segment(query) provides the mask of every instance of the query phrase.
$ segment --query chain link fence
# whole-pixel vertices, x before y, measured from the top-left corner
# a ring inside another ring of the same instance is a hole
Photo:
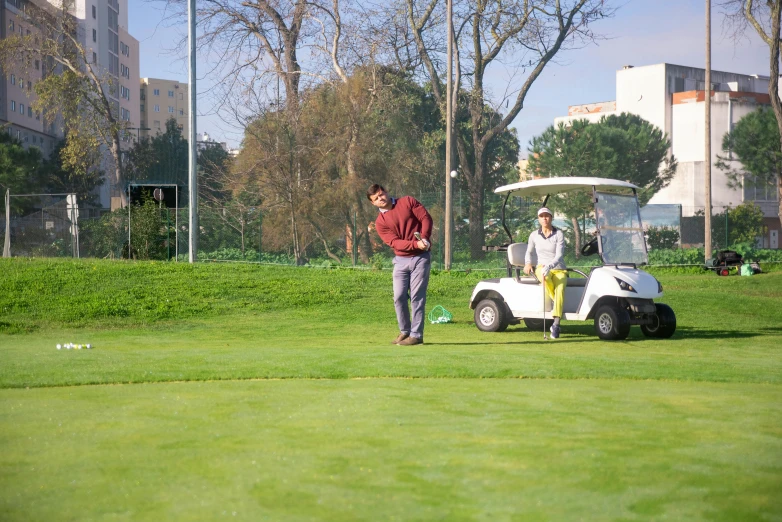
[[[9,217],[0,214],[0,235],[9,234],[10,255],[22,257],[78,257],[183,261],[188,260],[189,208],[170,208],[165,201],[148,200],[113,212],[106,209],[79,209],[75,214],[64,198],[50,198],[30,209],[30,205],[13,207]],[[285,219],[271,219],[256,207],[211,207],[200,205],[199,210],[198,259],[202,261],[223,261],[334,266],[390,267],[393,254],[372,231],[368,243],[356,242],[368,225],[355,218],[342,227],[338,236],[328,238],[327,246],[310,238],[300,259],[296,259]],[[538,226],[535,214],[539,203],[510,197],[502,221],[503,196],[487,194],[484,201],[484,217],[481,234],[470,234],[469,195],[457,190],[453,197],[452,269],[495,270],[505,268],[505,252],[482,251],[483,246],[499,246],[514,241],[525,241]],[[676,257],[670,252],[702,249],[705,237],[703,209],[669,205],[648,205],[642,209],[651,264],[684,264],[681,255]],[[779,219],[750,213],[745,205],[714,211],[712,215],[712,249],[718,250],[749,243],[755,249],[778,249],[777,235]],[[425,205],[433,217],[432,250],[433,268],[443,268],[446,264],[444,246],[444,192],[411,194]],[[574,256],[578,244],[583,244],[595,229],[592,217],[585,215],[573,220],[557,216],[554,223],[565,232],[569,265],[580,263]],[[703,257],[697,251],[687,258],[691,261]],[[369,243],[372,251],[363,251]]]

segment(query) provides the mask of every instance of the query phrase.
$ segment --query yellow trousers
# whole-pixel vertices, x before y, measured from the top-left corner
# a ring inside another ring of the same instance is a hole
[[[567,285],[567,271],[555,269],[549,272],[545,279],[545,286],[547,295],[552,299],[554,306],[552,316],[562,318],[565,289]],[[538,265],[534,271],[539,280],[543,281],[543,265]]]

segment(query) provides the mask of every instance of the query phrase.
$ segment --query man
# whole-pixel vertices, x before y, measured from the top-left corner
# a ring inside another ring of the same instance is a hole
[[[552,339],[560,338],[560,321],[563,311],[564,295],[567,282],[567,270],[563,259],[564,253],[564,233],[552,225],[553,215],[547,207],[543,207],[538,210],[537,216],[541,227],[530,235],[525,258],[524,272],[528,275],[532,272],[531,256],[533,252],[537,252],[538,262],[535,272],[538,278],[544,282],[545,290],[554,303],[553,316],[554,320],[550,330]]]
[[[393,262],[393,281],[394,303],[400,334],[392,343],[405,346],[422,344],[425,319],[426,294],[430,275],[430,242],[433,220],[423,205],[412,197],[407,196],[397,199],[390,197],[382,185],[374,184],[367,191],[367,197],[375,207],[379,208],[379,215],[375,222],[375,228],[383,242],[393,249],[395,256]],[[412,307],[412,322],[408,302],[408,298]]]

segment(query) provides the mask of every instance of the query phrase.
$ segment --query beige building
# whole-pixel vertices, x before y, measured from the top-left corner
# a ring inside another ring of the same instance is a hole
[[[157,134],[165,132],[166,123],[171,117],[175,119],[184,138],[189,140],[188,109],[188,84],[172,80],[149,78],[140,78],[140,91],[141,137],[152,137]]]
[[[107,94],[118,118],[126,122],[131,131],[126,135],[124,148],[132,145],[133,134],[140,126],[139,87],[139,42],[128,33],[128,2],[117,0],[75,0],[70,14],[78,21],[78,38],[86,53],[86,58],[98,64],[100,72],[111,78],[111,86],[107,85]],[[4,72],[0,78],[0,125],[5,125],[10,132],[27,146],[38,146],[46,156],[52,151],[58,140],[62,138],[62,129],[55,123],[46,122],[30,108],[35,99],[34,86],[47,72],[47,63],[36,60],[33,69],[21,76],[18,72]],[[31,2],[41,5],[45,0],[0,0],[0,37],[4,38],[12,32],[23,35],[34,34],[35,29],[32,23],[27,21],[24,14],[25,6]],[[120,196],[122,189],[120,182],[109,173],[106,182],[100,189],[100,199],[102,207],[107,207]],[[108,173],[112,172],[110,155],[106,151],[103,170]],[[61,5],[61,0],[46,0],[53,5]]]

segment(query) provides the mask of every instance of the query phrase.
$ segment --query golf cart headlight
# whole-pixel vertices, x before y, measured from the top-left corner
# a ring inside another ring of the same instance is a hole
[[[637,293],[634,287],[629,284],[626,282],[618,278],[615,278],[621,290],[630,292]]]

